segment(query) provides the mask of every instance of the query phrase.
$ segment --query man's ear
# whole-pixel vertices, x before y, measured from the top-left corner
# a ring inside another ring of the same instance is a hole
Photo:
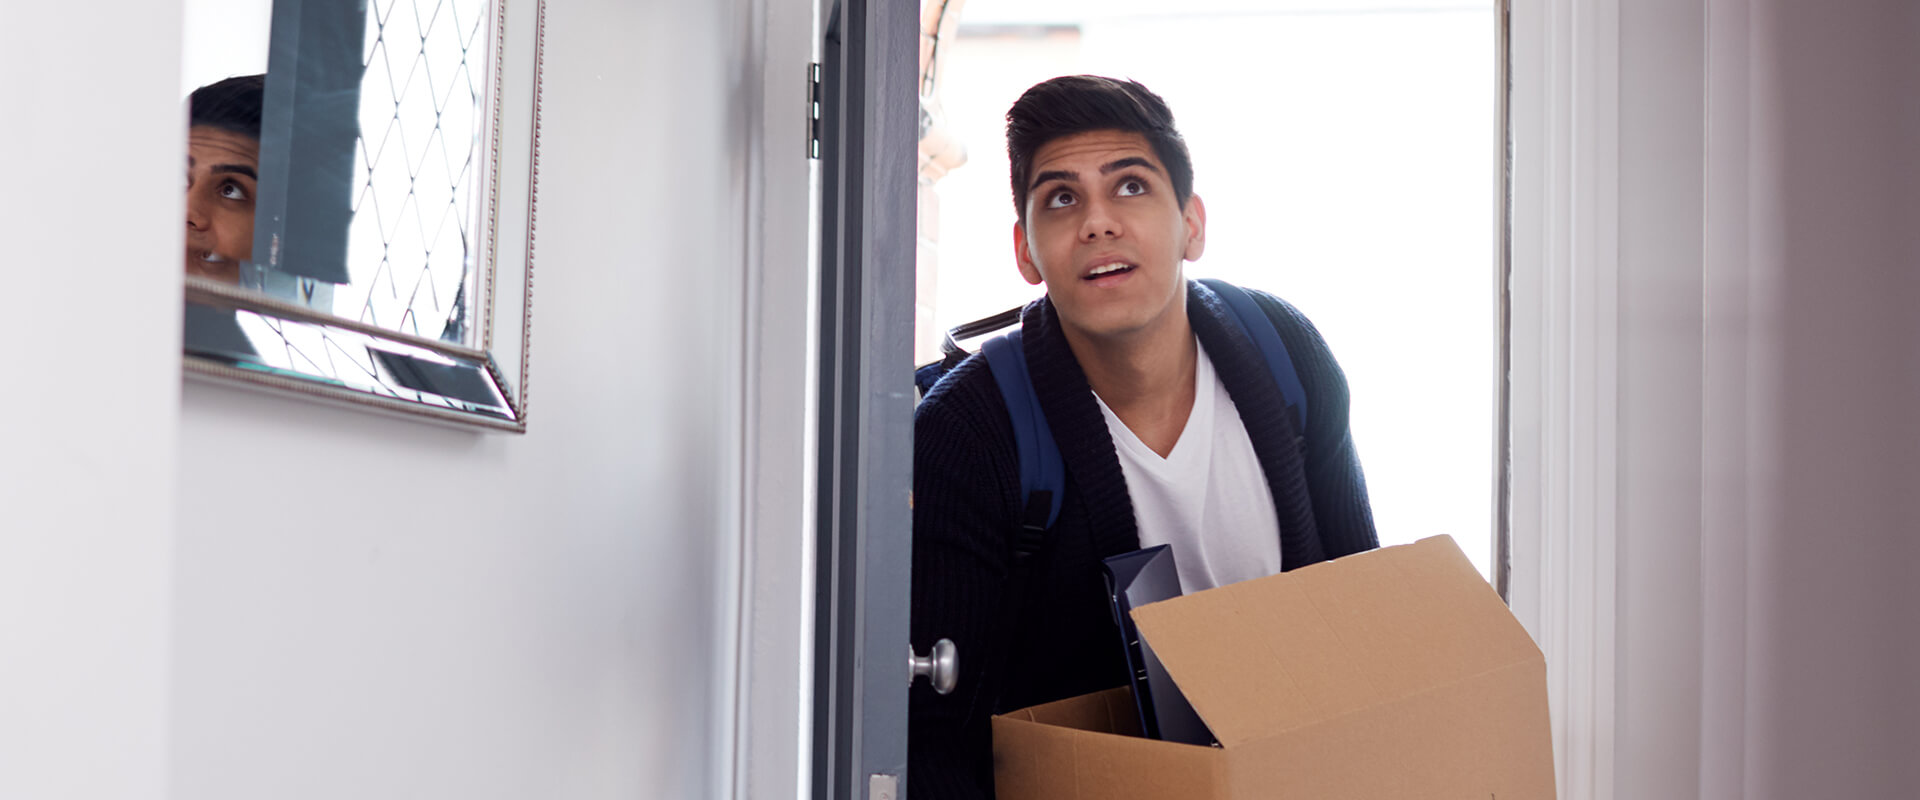
[[[1198,260],[1204,252],[1206,212],[1201,197],[1196,194],[1190,195],[1183,211],[1183,221],[1187,229],[1188,238],[1182,257],[1188,261]]]
[[[1021,221],[1015,221],[1013,229],[1013,238],[1017,265],[1022,276],[1029,284],[1040,285],[1043,280],[1036,264],[1033,260],[1024,225]]]

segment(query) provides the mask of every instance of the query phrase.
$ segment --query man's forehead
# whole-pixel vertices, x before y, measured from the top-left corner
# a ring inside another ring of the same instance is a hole
[[[1074,167],[1096,169],[1101,165],[1125,158],[1144,158],[1157,170],[1164,172],[1164,167],[1144,135],[1135,132],[1102,130],[1072,134],[1049,141],[1036,151],[1033,164],[1034,175],[1044,171],[1064,169],[1075,171]]]
[[[236,157],[248,163],[257,162],[259,145],[257,141],[244,135],[206,126],[195,126],[189,130],[189,149],[201,151],[206,157]]]

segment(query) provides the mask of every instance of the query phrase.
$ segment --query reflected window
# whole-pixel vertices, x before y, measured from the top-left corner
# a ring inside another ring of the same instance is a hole
[[[460,344],[471,344],[467,298],[477,294],[473,285],[485,204],[475,189],[487,179],[488,0],[378,0],[338,3],[194,0],[189,5],[185,76],[190,117],[186,272],[258,291],[314,310],[390,330]]]
[[[520,417],[492,351],[497,339],[490,323],[496,197],[487,191],[499,178],[499,53],[506,52],[501,0],[188,0],[182,81],[188,120],[185,191],[186,350],[189,371],[300,391],[381,401],[391,400],[482,415],[487,425]]]

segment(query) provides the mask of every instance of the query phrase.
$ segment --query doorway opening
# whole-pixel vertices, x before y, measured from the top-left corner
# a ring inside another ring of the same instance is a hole
[[[1301,309],[1325,336],[1351,384],[1351,424],[1383,546],[1450,534],[1489,580],[1497,578],[1500,396],[1504,343],[1500,296],[1501,155],[1499,25],[1497,0],[1380,0],[1376,2],[1192,0],[1174,10],[1160,3],[1009,0],[925,0],[922,12],[921,130],[914,363],[935,362],[946,331],[1032,300],[1041,290],[1022,281],[1014,265],[1004,112],[1027,87],[1053,76],[1082,73],[1137,79],[1168,101],[1193,155],[1196,193],[1208,202],[1208,244],[1205,258],[1187,265],[1188,277],[1213,277],[1278,295]]]

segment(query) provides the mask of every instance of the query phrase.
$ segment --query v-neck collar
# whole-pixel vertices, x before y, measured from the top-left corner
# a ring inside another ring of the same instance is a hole
[[[1069,484],[1075,486],[1083,503],[1094,549],[1103,557],[1139,549],[1138,528],[1113,441],[1084,372],[1070,350],[1049,297],[1042,296],[1022,312],[1023,343],[1036,394],[1058,446]],[[1304,462],[1294,439],[1300,435],[1285,413],[1285,402],[1255,344],[1228,320],[1231,313],[1215,292],[1189,279],[1187,298],[1189,321],[1244,424],[1267,480],[1280,526],[1283,569],[1291,569],[1325,560],[1310,503],[1284,502],[1283,497],[1306,497]]]
[[[1114,434],[1116,447],[1125,449],[1157,479],[1168,482],[1206,468],[1213,433],[1216,375],[1204,349],[1195,336],[1194,401],[1174,446],[1164,458],[1143,441],[1096,393],[1095,398],[1110,432]]]

